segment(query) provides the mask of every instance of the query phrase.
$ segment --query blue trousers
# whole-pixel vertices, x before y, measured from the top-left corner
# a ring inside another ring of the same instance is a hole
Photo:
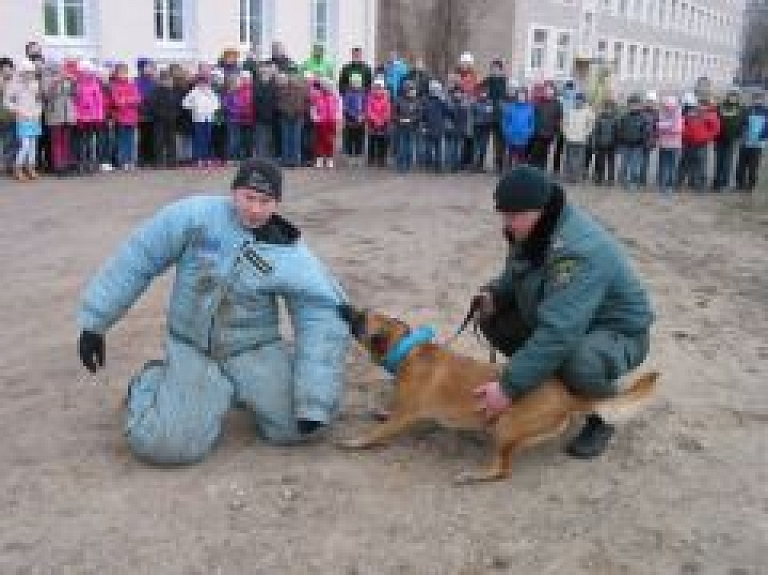
[[[282,342],[277,342],[221,360],[214,360],[172,336],[167,337],[165,360],[150,362],[131,380],[123,414],[124,433],[131,449],[141,459],[151,463],[169,465],[192,463],[202,460],[216,444],[220,434],[222,416],[235,404],[243,406],[251,412],[257,433],[271,442],[288,444],[300,441],[294,410],[294,395],[291,357]]]
[[[288,118],[284,118],[280,119],[281,131],[282,163],[286,166],[297,167],[301,165],[301,154],[303,127],[303,120],[299,118],[294,119]]]
[[[123,167],[127,165],[134,165],[136,162],[135,154],[136,136],[136,128],[132,126],[116,125],[116,132],[117,154],[117,163],[119,167]]]
[[[681,150],[672,148],[659,148],[657,180],[658,186],[661,191],[669,191],[677,186],[679,164],[681,155]]]
[[[404,127],[399,127],[395,130],[396,152],[396,163],[397,169],[401,172],[405,172],[410,171],[413,165],[414,149],[414,133],[413,129]]]
[[[641,146],[625,146],[623,152],[620,173],[620,183],[626,187],[633,185],[642,185],[642,174],[644,159],[644,148]]]
[[[212,156],[212,147],[211,143],[213,126],[211,122],[195,122],[194,125],[193,139],[194,159],[198,161],[203,161],[210,160]]]

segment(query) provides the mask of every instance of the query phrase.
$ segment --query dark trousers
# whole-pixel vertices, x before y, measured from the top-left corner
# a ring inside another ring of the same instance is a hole
[[[554,137],[552,136],[543,136],[539,135],[532,138],[530,145],[529,160],[531,165],[547,171],[550,151]]]
[[[491,133],[491,138],[494,151],[494,167],[497,172],[501,172],[504,168],[506,162],[507,148],[502,132],[500,124],[497,122],[493,127]]]
[[[558,134],[555,139],[555,145],[553,161],[553,171],[555,174],[559,174],[561,170],[561,160],[564,152],[565,146],[565,140],[563,134]]]
[[[176,160],[175,139],[175,122],[167,120],[159,120],[152,123],[153,131],[153,146],[155,167],[170,167],[174,166]]]
[[[385,133],[372,133],[369,135],[368,146],[368,159],[369,165],[377,165],[381,167],[386,167],[390,140],[389,134]]]
[[[762,149],[757,147],[753,147],[741,146],[736,172],[736,179],[738,188],[744,190],[751,190],[756,187],[758,180],[758,175],[762,153]]]
[[[715,174],[713,188],[718,190],[730,187],[733,169],[733,161],[736,147],[735,142],[725,141],[717,141],[715,145]]]
[[[611,185],[614,183],[616,170],[615,164],[616,152],[615,148],[595,148],[595,158],[594,181],[597,185],[606,182]]]
[[[365,139],[365,125],[362,123],[348,123],[344,125],[343,134],[343,147],[346,154],[352,156],[358,157],[363,155]]]
[[[142,121],[138,125],[138,165],[143,167],[155,165],[157,160],[156,157],[156,142],[154,138],[155,134],[154,126],[154,122]]]

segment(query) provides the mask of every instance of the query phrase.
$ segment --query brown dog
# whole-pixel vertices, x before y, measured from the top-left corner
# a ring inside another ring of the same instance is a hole
[[[434,343],[423,343],[413,347],[400,363],[395,375],[395,394],[391,416],[362,437],[340,442],[341,447],[349,449],[363,449],[384,443],[414,424],[431,421],[448,428],[485,431],[492,436],[495,446],[495,455],[490,465],[485,470],[461,474],[455,481],[462,484],[503,479],[509,474],[512,453],[541,441],[559,436],[564,432],[571,418],[601,409],[613,410],[630,407],[652,394],[658,375],[655,371],[642,376],[618,396],[606,399],[597,399],[574,395],[559,379],[550,380],[518,399],[494,421],[489,422],[478,408],[474,390],[479,386],[499,379],[501,367],[456,354]],[[363,312],[348,308],[344,313],[353,334],[378,364],[401,339],[411,333],[411,328],[402,321],[371,312]]]

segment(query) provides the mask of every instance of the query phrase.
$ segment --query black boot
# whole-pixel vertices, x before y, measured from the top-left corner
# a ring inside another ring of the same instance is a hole
[[[598,414],[593,414],[588,416],[585,425],[579,433],[569,444],[566,451],[570,455],[577,458],[588,459],[596,457],[602,454],[614,432],[614,426],[605,422]]]

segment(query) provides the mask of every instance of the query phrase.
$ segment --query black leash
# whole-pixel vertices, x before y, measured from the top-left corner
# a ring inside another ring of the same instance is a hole
[[[445,343],[445,345],[449,345],[455,341],[461,334],[465,332],[467,328],[475,317],[480,308],[482,299],[479,297],[474,297],[471,302],[468,312],[458,328],[451,337]],[[497,362],[496,349],[490,344],[490,362],[495,364]],[[473,325],[473,331],[476,337],[480,340],[480,335],[477,321],[475,321]]]

